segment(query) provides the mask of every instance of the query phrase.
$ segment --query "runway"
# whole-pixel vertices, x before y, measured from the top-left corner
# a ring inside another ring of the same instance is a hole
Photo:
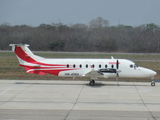
[[[160,83],[156,82],[156,86],[154,87],[150,86],[150,82],[118,82],[120,83],[113,82],[97,81],[95,86],[89,86],[89,81],[77,81],[41,80],[0,80],[0,120],[160,120]]]

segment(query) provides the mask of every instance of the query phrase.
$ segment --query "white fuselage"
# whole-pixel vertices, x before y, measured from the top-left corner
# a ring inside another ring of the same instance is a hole
[[[60,69],[64,69],[64,72],[63,70],[58,73],[58,76],[74,77],[77,76],[84,76],[89,72],[92,70],[98,71],[99,69],[108,68],[115,68],[116,70],[116,59],[66,59],[62,58],[64,59],[46,59],[42,61],[40,61],[44,63],[51,64],[63,65],[66,67],[55,68],[53,68],[58,70]],[[156,75],[156,72],[152,70],[146,68],[140,67],[139,67],[133,62],[129,60],[123,59],[118,59],[119,61],[119,69],[121,72],[119,73],[119,77],[140,77],[150,77]],[[115,77],[115,73],[104,73],[104,77]]]

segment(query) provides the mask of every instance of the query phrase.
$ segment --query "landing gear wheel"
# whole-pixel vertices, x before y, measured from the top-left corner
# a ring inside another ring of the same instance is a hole
[[[155,86],[155,82],[153,80],[151,83],[151,86]]]
[[[94,86],[95,85],[95,81],[93,80],[90,81],[90,86]]]

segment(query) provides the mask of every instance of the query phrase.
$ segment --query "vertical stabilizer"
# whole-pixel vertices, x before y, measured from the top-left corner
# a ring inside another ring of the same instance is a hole
[[[32,53],[28,47],[30,45],[26,44],[10,44],[11,48],[12,46],[12,51],[14,51],[20,63],[20,64],[24,64],[25,62],[30,63],[37,63],[39,61],[44,59],[44,58],[37,56]]]

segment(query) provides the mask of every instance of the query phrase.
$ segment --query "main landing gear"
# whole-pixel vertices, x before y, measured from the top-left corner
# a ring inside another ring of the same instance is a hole
[[[94,86],[95,84],[95,80],[90,80],[90,86]]]

